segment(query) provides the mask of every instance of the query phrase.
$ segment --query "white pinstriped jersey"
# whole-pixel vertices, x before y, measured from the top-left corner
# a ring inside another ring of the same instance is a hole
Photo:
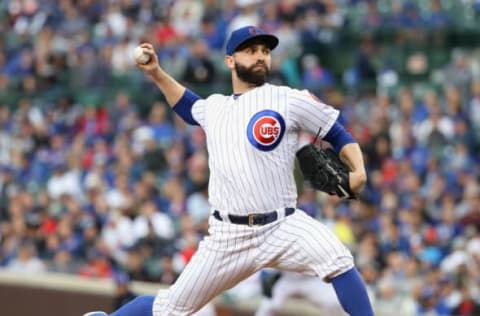
[[[196,101],[192,108],[192,116],[203,128],[207,136],[207,147],[209,154],[210,177],[209,186],[210,203],[214,209],[240,215],[254,213],[265,212],[284,207],[296,207],[297,193],[293,173],[295,154],[298,148],[298,134],[302,129],[315,134],[321,127],[320,138],[324,137],[338,117],[339,112],[332,107],[323,103],[305,90],[298,90],[283,86],[265,84],[238,96],[214,94],[207,98]]]

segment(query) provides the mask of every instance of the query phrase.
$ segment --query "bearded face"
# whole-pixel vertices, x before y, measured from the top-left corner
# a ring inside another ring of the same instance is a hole
[[[248,67],[241,64],[236,61],[235,64],[235,70],[239,79],[247,83],[252,84],[255,86],[260,86],[264,84],[267,80],[269,76],[270,70],[267,65],[263,61],[259,61],[256,63]]]

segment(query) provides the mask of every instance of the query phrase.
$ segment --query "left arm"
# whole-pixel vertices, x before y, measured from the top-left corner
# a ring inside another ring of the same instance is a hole
[[[367,178],[362,153],[360,147],[354,138],[343,127],[338,121],[336,121],[325,136],[324,140],[328,141],[339,155],[340,159],[346,164],[347,164],[351,171],[349,174],[349,181],[350,187],[354,193],[358,193],[366,182]]]
[[[367,178],[366,172],[364,164],[363,157],[360,147],[357,143],[350,143],[343,146],[340,151],[339,155],[340,159],[348,165],[351,171],[349,175],[349,183],[351,188],[353,192],[358,193],[362,188],[366,182]]]
[[[301,130],[304,130],[314,134],[320,129],[318,136],[333,145],[333,150],[338,154],[340,159],[350,168],[349,179],[349,186],[354,193],[358,193],[362,188],[366,181],[366,173],[362,154],[359,146],[355,139],[348,133],[338,121],[339,111],[317,99],[316,97],[307,91],[300,91],[294,89],[290,90],[288,103],[289,107],[289,116],[293,126]]]

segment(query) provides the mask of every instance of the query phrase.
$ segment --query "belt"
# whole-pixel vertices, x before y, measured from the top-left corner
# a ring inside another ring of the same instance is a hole
[[[266,213],[255,213],[244,216],[227,214],[228,218],[231,223],[252,226],[256,225],[260,226],[265,225],[271,223],[275,221],[280,217],[278,211],[273,211]],[[217,220],[224,221],[221,214],[218,210],[214,210],[213,215]],[[290,208],[288,207],[284,209],[285,211],[285,217],[290,215],[295,212],[295,208]]]

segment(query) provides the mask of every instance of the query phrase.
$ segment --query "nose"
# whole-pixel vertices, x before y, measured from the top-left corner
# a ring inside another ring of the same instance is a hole
[[[263,64],[265,63],[265,59],[261,54],[257,54],[255,57],[256,61],[256,64]]]
[[[262,50],[258,50],[255,52],[255,56],[259,62],[259,60],[260,60],[264,61],[266,57],[265,51],[264,53]]]
[[[259,64],[257,63],[262,63],[264,64],[266,59],[264,54],[262,53],[257,53],[255,57],[256,59],[256,63]]]

